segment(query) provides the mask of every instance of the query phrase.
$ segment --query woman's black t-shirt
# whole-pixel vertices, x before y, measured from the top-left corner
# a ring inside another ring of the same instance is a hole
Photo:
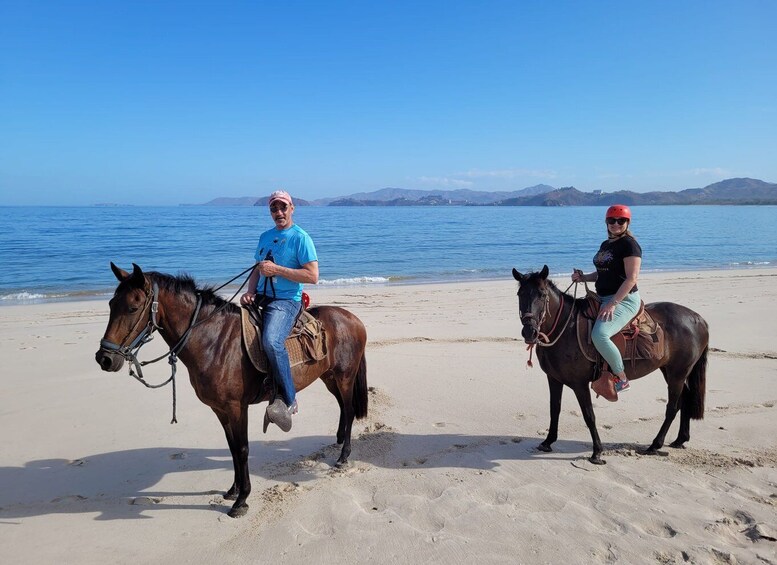
[[[593,261],[596,267],[598,276],[595,284],[596,292],[601,296],[609,296],[615,294],[626,278],[624,261],[625,257],[642,257],[642,250],[637,241],[631,235],[626,235],[614,240],[607,240],[602,243],[599,250],[594,257]],[[637,292],[636,284],[630,292]]]

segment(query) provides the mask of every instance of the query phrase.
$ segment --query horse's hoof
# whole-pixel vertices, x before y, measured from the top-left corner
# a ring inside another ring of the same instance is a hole
[[[239,490],[235,483],[233,483],[223,496],[224,500],[237,500],[239,492]]]
[[[551,452],[553,451],[551,446],[550,445],[546,445],[543,443],[537,446],[537,450],[544,452]]]
[[[228,513],[228,516],[234,518],[238,518],[246,515],[248,510],[248,504],[244,504],[236,508],[233,506]]]
[[[589,460],[592,464],[599,465],[605,465],[606,463],[607,462],[600,457],[601,456],[595,455],[591,457],[590,456]]]
[[[651,447],[641,451],[636,452],[641,455],[654,456],[664,456],[664,457],[668,456],[668,452],[659,451],[658,448]]]
[[[675,449],[686,449],[686,447],[684,444],[684,442],[681,442],[675,441],[668,446]]]
[[[344,460],[338,459],[334,466],[338,469],[341,469],[348,465],[348,460],[346,459]]]

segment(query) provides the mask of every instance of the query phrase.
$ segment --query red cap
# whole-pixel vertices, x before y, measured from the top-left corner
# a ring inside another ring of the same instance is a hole
[[[288,192],[283,190],[279,190],[273,192],[270,196],[268,202],[268,206],[273,204],[273,202],[277,201],[281,201],[286,203],[289,205],[293,205],[292,199]]]

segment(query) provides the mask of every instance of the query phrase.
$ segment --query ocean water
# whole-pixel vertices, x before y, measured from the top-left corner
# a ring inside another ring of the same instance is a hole
[[[548,265],[552,273],[569,273],[575,267],[593,271],[592,257],[606,234],[601,207],[298,207],[294,221],[311,234],[319,255],[321,285],[396,284],[510,278],[512,266],[526,272]],[[128,270],[135,262],[145,270],[190,274],[201,284],[221,285],[251,265],[258,235],[273,224],[264,207],[179,207],[0,207],[0,305],[7,304],[102,297],[112,293],[116,283],[108,265],[111,261]],[[634,208],[633,230],[643,248],[643,271],[751,268],[777,265],[777,206],[647,206]]]

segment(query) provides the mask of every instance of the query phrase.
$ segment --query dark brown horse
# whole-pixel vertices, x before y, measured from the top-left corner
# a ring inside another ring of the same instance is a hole
[[[585,307],[585,299],[577,299],[561,291],[548,279],[549,269],[545,265],[541,272],[535,272],[524,275],[513,269],[513,276],[519,283],[518,295],[523,337],[526,343],[538,345],[537,357],[547,377],[550,393],[550,425],[547,437],[538,447],[541,451],[550,452],[557,436],[563,386],[567,385],[574,391],[593,441],[592,463],[603,464],[601,456],[602,446],[596,427],[589,385],[594,375],[595,364],[584,356],[578,344],[575,323],[577,311]],[[668,397],[663,425],[645,454],[656,454],[664,444],[667,433],[678,411],[682,413],[679,434],[670,447],[681,448],[690,438],[690,419],[703,419],[706,387],[706,370],[709,335],[707,323],[700,315],[683,306],[667,302],[646,305],[648,312],[664,329],[666,349],[663,358],[656,360],[637,360],[633,368],[630,360],[626,362],[626,373],[629,380],[638,379],[660,368],[668,387]],[[545,345],[539,341],[541,332],[549,341]]]
[[[110,319],[96,359],[104,371],[118,371],[126,360],[136,361],[133,353],[156,328],[188,369],[190,380],[198,398],[214,411],[224,429],[234,465],[234,482],[225,495],[226,500],[236,500],[228,514],[233,517],[244,515],[248,508],[247,501],[251,488],[248,464],[248,405],[270,399],[272,386],[264,386],[264,376],[254,368],[243,346],[240,307],[221,299],[212,289],[198,289],[191,278],[171,276],[154,272],[144,273],[136,264],[131,274],[110,263],[119,284],[110,303]],[[323,306],[309,309],[310,313],[322,322],[327,338],[327,358],[308,367],[301,377],[295,373],[295,388],[301,390],[320,377],[341,406],[336,440],[343,447],[337,465],[345,465],[351,452],[351,435],[353,419],[367,416],[368,400],[365,351],[366,331],[361,321],[348,311],[337,307]]]

